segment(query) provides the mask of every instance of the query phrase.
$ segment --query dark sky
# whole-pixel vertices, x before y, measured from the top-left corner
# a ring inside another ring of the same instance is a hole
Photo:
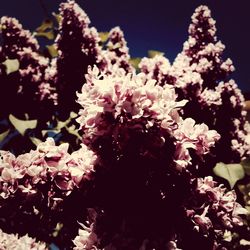
[[[79,0],[77,1],[88,14],[94,26],[100,31],[107,31],[113,27],[118,25],[123,29],[130,51],[132,57],[138,57],[146,56],[148,50],[153,49],[163,51],[170,61],[173,61],[177,53],[181,51],[183,43],[187,38],[187,32],[191,16],[197,6],[205,3],[211,9],[213,18],[216,20],[217,34],[218,38],[226,45],[225,56],[231,57],[237,70],[232,75],[242,90],[250,92],[250,4],[249,0],[209,0],[205,1],[197,0],[128,0],[124,1],[120,0]],[[5,15],[13,16],[17,18],[23,23],[24,27],[33,30],[38,26],[45,17],[45,14],[41,5],[42,1],[46,7],[48,12],[57,11],[59,3],[63,1],[55,0],[1,0],[0,16]]]

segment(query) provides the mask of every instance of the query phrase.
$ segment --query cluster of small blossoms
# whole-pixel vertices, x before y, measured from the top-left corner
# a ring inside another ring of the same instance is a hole
[[[224,81],[227,76],[234,70],[234,68],[230,59],[223,61],[222,54],[225,48],[221,41],[217,41],[216,33],[215,22],[211,17],[211,13],[207,6],[199,6],[195,11],[192,17],[192,22],[189,27],[189,36],[188,40],[184,43],[183,47],[183,51],[178,55],[173,65],[171,74],[179,78],[181,70],[188,68],[192,71],[199,74],[202,80],[201,84],[202,90],[207,89],[205,88],[213,89],[217,86],[220,81]]]
[[[215,182],[211,176],[203,178],[199,178],[195,180],[196,184],[196,188],[194,191],[193,196],[190,200],[192,208],[188,210],[188,204],[186,212],[191,219],[194,225],[194,228],[198,231],[202,231],[204,235],[208,235],[211,228],[214,230],[220,230],[231,229],[235,226],[240,226],[244,224],[240,215],[247,214],[247,210],[240,205],[240,204],[236,202],[236,194],[234,190],[226,191],[226,189],[223,185],[219,185]]]
[[[145,74],[127,74],[123,76],[112,75],[106,76],[101,73],[97,74],[99,69],[95,68],[86,77],[87,83],[83,85],[82,92],[78,94],[78,101],[82,106],[78,120],[84,133],[83,141],[91,146],[100,157],[101,167],[96,170],[101,172],[110,169],[109,171],[121,171],[125,179],[127,175],[125,171],[130,172],[132,168],[137,179],[136,185],[131,177],[131,186],[135,185],[138,191],[145,185],[140,178],[148,178],[147,185],[157,185],[150,187],[154,190],[159,188],[161,197],[159,202],[173,202],[173,197],[168,194],[170,179],[165,179],[164,184],[154,184],[153,176],[158,172],[171,177],[173,188],[173,193],[186,188],[184,184],[186,182],[191,193],[197,194],[196,200],[203,203],[198,207],[194,204],[189,205],[190,194],[180,199],[179,206],[183,205],[184,210],[188,211],[185,216],[189,223],[201,223],[203,216],[212,213],[212,207],[221,220],[214,219],[214,215],[203,221],[211,220],[211,230],[215,230],[219,223],[221,231],[211,236],[215,240],[230,226],[226,226],[226,222],[237,226],[241,225],[240,214],[245,214],[245,210],[237,203],[234,192],[226,192],[224,187],[218,185],[211,179],[212,186],[205,196],[199,197],[202,179],[198,179],[199,187],[192,188],[197,172],[193,173],[192,166],[198,166],[202,165],[196,158],[207,155],[221,136],[214,130],[209,130],[208,126],[204,124],[197,125],[192,118],[183,119],[179,115],[179,110],[186,104],[185,100],[178,102],[173,86],[169,85],[159,86],[154,79],[148,80]],[[109,205],[104,202],[101,206],[104,210],[98,214],[89,228],[80,229],[79,234],[74,241],[77,249],[83,248],[90,249],[94,248],[101,249],[106,246],[103,242],[105,233],[109,235],[108,229],[100,221],[111,220],[120,216],[115,213],[110,217]],[[119,145],[121,154],[116,159],[115,166],[111,167],[104,164],[114,164],[113,160],[107,161],[108,154],[102,154],[103,149],[107,153],[105,146],[114,149],[112,153],[116,152],[117,143]],[[116,192],[107,194],[104,192],[116,187],[109,188],[103,187],[103,183],[99,184],[97,179],[96,190],[101,187],[99,191],[103,197],[112,197]],[[122,199],[127,209],[132,202],[135,210],[138,205],[134,199],[134,195]],[[110,244],[115,245],[122,234],[118,236],[110,236]],[[172,154],[172,163],[162,156]],[[140,140],[135,147],[129,141],[135,142],[134,137]],[[146,195],[147,199],[158,199],[150,194]],[[223,211],[224,207],[232,206],[236,208]],[[212,193],[217,194],[216,200],[211,200]],[[161,166],[161,160],[167,161],[168,165]],[[128,150],[127,145],[133,147],[133,154]],[[183,178],[182,187],[180,187],[178,178]],[[154,168],[149,164],[159,164],[158,169]],[[141,172],[139,177],[136,172],[137,167]],[[146,138],[151,137],[150,147]],[[180,245],[185,246],[184,240],[180,240]],[[159,137],[159,142],[155,144],[155,137]],[[171,142],[175,148],[170,152]],[[170,245],[177,247],[174,240]],[[154,151],[163,151],[163,154],[158,154]],[[144,162],[140,157],[147,159],[148,163]],[[178,239],[183,237],[177,231]],[[116,191],[122,190],[117,184]],[[126,169],[122,169],[125,160]],[[213,177],[206,177],[204,182]],[[112,143],[107,144],[105,138]],[[116,172],[115,177],[121,178]],[[147,218],[150,222],[150,217],[147,213]],[[170,172],[175,168],[176,173]],[[112,185],[111,178],[108,185]],[[140,169],[140,164],[145,166]],[[141,193],[142,198],[146,193]],[[216,207],[217,202],[221,205]],[[96,148],[96,141],[99,142]],[[127,164],[132,164],[129,168]],[[163,220],[166,215],[162,215]],[[141,149],[136,150],[137,146]],[[212,206],[211,210],[208,205]],[[129,221],[129,217],[125,219]]]
[[[11,107],[9,113],[31,113],[32,118],[35,114],[34,110],[41,109],[41,112],[48,108],[53,112],[57,111],[62,119],[67,118],[70,112],[78,109],[75,102],[76,97],[75,92],[80,90],[81,86],[85,81],[84,77],[89,66],[97,65],[104,73],[110,74],[121,69],[131,73],[134,69],[129,62],[130,57],[123,32],[117,27],[111,30],[105,48],[101,48],[99,35],[97,31],[94,27],[90,27],[90,21],[87,15],[74,0],[70,0],[61,4],[59,10],[61,18],[58,30],[58,34],[55,40],[55,45],[58,52],[58,56],[50,61],[39,53],[39,46],[37,41],[29,31],[23,29],[22,25],[14,18],[4,17],[1,18],[2,47],[1,48],[0,59],[2,63],[7,59],[17,59],[20,65],[18,71],[7,76],[5,68],[1,64],[1,82],[4,82],[7,87],[8,98],[5,94],[1,100],[3,106]],[[16,95],[20,100],[19,111],[15,110],[14,105],[10,102]],[[34,105],[38,106],[36,109]]]
[[[224,80],[226,76],[234,70],[231,59],[228,59],[224,62],[222,58],[222,53],[226,47],[219,41],[217,41],[216,32],[215,21],[211,17],[211,13],[207,6],[199,6],[195,11],[192,17],[192,22],[189,27],[189,36],[188,41],[184,43],[183,49],[183,53],[188,56],[192,58],[191,62],[193,69],[197,72],[201,74],[203,81],[204,79],[203,86],[206,87],[213,88],[218,84],[220,80]]]
[[[79,229],[78,234],[73,241],[75,246],[73,249],[78,250],[87,249],[85,250],[96,249],[96,250],[101,249],[96,247],[97,244],[98,246],[98,241],[100,240],[97,236],[93,231],[94,224],[90,224],[92,225],[89,227],[84,226],[86,225],[80,225],[83,227]],[[118,249],[122,247],[125,247],[129,249],[136,249],[134,244],[133,246],[133,239],[127,239],[122,236],[118,234],[117,233],[115,240],[107,246],[106,245],[105,249]],[[173,239],[164,245],[164,249],[171,250],[183,250],[177,246],[177,240]],[[151,247],[148,239],[142,241],[141,246],[140,244],[139,249],[151,249]]]
[[[68,154],[68,144],[56,145],[50,137],[36,149],[16,157],[9,152],[0,151],[0,226],[7,231],[22,231],[23,219],[27,215],[34,219],[34,225],[28,226],[31,231],[37,224],[42,228],[35,228],[39,239],[51,239],[49,235],[61,222],[63,226],[57,239],[63,248],[75,246],[74,250],[87,249],[202,249],[221,249],[222,235],[226,231],[242,225],[241,216],[247,213],[236,200],[235,191],[226,191],[223,185],[219,185],[209,176],[204,178],[203,168],[211,170],[206,156],[216,155],[216,161],[231,162],[238,161],[249,153],[250,145],[247,134],[250,130],[249,126],[245,121],[245,114],[242,110],[244,100],[234,81],[226,81],[227,75],[234,70],[230,58],[223,63],[222,56],[224,45],[215,38],[215,21],[211,18],[209,9],[205,6],[198,7],[192,17],[192,23],[189,28],[189,38],[172,66],[164,56],[158,55],[150,59],[144,57],[139,65],[141,73],[137,75],[129,62],[128,48],[122,31],[117,27],[111,30],[105,47],[101,49],[99,36],[95,28],[90,26],[88,15],[72,0],[60,5],[60,14],[62,18],[56,42],[58,57],[49,61],[38,54],[39,47],[35,39],[14,19],[2,18],[4,43],[0,54],[1,62],[7,58],[20,60],[19,78],[23,85],[16,90],[22,93],[26,92],[24,86],[25,82],[36,83],[30,94],[35,93],[39,100],[49,100],[58,105],[59,116],[65,116],[74,109],[75,91],[83,87],[78,95],[78,102],[82,107],[77,120],[83,132],[83,144],[79,150]],[[83,221],[77,235],[77,221]],[[15,216],[11,211],[14,206],[16,211]],[[189,241],[195,235],[197,241]],[[25,241],[31,244],[31,240],[26,237]],[[15,217],[19,221],[15,226]],[[78,202],[78,206],[71,206]]]
[[[103,70],[101,70],[107,74],[110,74],[115,70],[114,67],[121,68],[125,70],[127,72],[131,72],[134,70],[129,62],[130,57],[129,53],[129,49],[128,49],[126,40],[124,39],[124,35],[122,29],[121,31],[120,27],[116,27],[112,29],[109,33],[106,45],[106,50],[102,50],[102,54],[103,60],[102,58]]]
[[[19,67],[16,72],[7,75],[4,70],[1,73],[1,80],[6,86],[7,90],[1,101],[9,103],[14,97],[18,103],[17,106],[15,102],[15,108],[10,102],[10,105],[3,104],[4,107],[9,106],[11,112],[17,112],[19,115],[25,112],[31,114],[36,106],[36,113],[42,104],[53,106],[53,102],[56,101],[56,95],[52,96],[51,91],[44,95],[44,92],[40,92],[43,90],[45,70],[48,65],[48,59],[47,59],[39,54],[39,46],[37,40],[33,37],[29,31],[23,29],[22,25],[14,18],[6,17],[2,17],[0,22],[2,27],[1,34],[2,38],[1,63],[8,59],[16,59],[19,63]],[[52,90],[51,86],[46,87]]]
[[[51,67],[52,72],[52,76],[50,80],[57,89],[58,95],[58,109],[61,115],[67,116],[72,110],[76,110],[76,106],[75,101],[76,97],[75,92],[79,90],[84,82],[84,75],[86,74],[88,66],[96,64],[99,60],[101,48],[100,48],[99,44],[100,39],[96,30],[94,27],[89,27],[90,21],[87,15],[79,6],[75,1],[68,1],[60,5],[60,10],[61,21],[59,27],[59,32],[55,40],[55,42],[58,52],[58,56]],[[56,77],[55,74],[55,69],[56,71]]]
[[[228,76],[234,69],[231,59],[223,61],[222,56],[225,46],[219,41],[217,41],[216,33],[215,22],[211,17],[211,13],[207,6],[200,6],[195,11],[192,17],[192,22],[189,28],[189,36],[188,41],[184,43],[183,50],[176,58],[171,69],[171,74],[177,79],[174,83],[176,90],[180,99],[184,98],[190,101],[184,109],[184,117],[192,117],[198,122],[205,122],[211,129],[215,129],[222,136],[214,151],[216,155],[216,162],[240,162],[242,158],[248,155],[250,146],[246,139],[248,124],[246,121],[246,112],[243,111],[244,105],[244,99],[238,87],[233,80],[227,80]],[[184,81],[184,85],[179,83]]]
[[[19,249],[42,250],[47,250],[46,244],[41,242],[36,242],[36,240],[26,235],[21,237],[20,237],[17,235],[4,233],[0,228],[0,249],[3,250],[14,250]]]
[[[50,85],[50,84],[45,82],[45,71],[48,66],[49,61],[45,57],[41,56],[36,52],[34,52],[29,48],[23,48],[23,50],[17,53],[17,58],[20,64],[19,71],[18,70],[19,76],[18,75],[20,84],[18,87],[17,95],[21,98],[22,104],[26,112],[31,113],[35,109],[33,105],[31,112],[29,110],[31,103],[32,99],[38,107],[43,105],[42,101],[43,102],[52,107],[57,101],[57,95],[55,95],[55,88]],[[44,90],[46,85],[47,91]]]
[[[121,69],[125,70],[125,72],[131,72],[134,70],[129,62],[130,57],[123,33],[119,27],[114,28],[110,32],[105,48],[102,49],[100,45],[100,38],[98,32],[94,27],[90,27],[90,20],[86,14],[75,1],[71,0],[60,5],[60,14],[62,18],[59,28],[59,32],[56,38],[56,44],[59,55],[56,60],[55,66],[51,66],[52,72],[56,71],[49,80],[55,86],[57,86],[58,96],[58,109],[62,113],[67,114],[72,108],[76,110],[75,105],[75,92],[80,90],[82,85],[85,81],[85,75],[87,72],[88,67],[95,65],[103,72],[110,74]],[[74,86],[71,85],[73,81]]]
[[[217,145],[215,151],[217,156],[217,163],[221,161],[226,163],[239,162],[245,157],[249,155],[250,145],[247,139],[247,135],[249,131],[249,124],[246,120],[246,111],[244,111],[244,98],[236,83],[232,80],[225,82],[221,82],[213,89],[204,89],[204,90],[199,97],[196,112],[199,108],[205,114],[197,119],[206,123],[209,127],[217,130],[220,134],[221,138]]]
[[[3,50],[5,55],[9,57],[11,59],[15,59],[16,53],[23,50],[23,48],[30,48],[32,51],[37,52],[39,51],[39,46],[37,41],[28,30],[25,30],[16,18],[6,17],[8,16],[3,16],[1,19],[1,31],[3,42],[2,46],[2,50]]]
[[[145,58],[147,57],[142,58],[142,59],[138,66],[141,72],[142,72],[147,75],[147,78],[156,80],[157,83],[162,86],[163,85],[167,83],[171,83],[170,75],[170,71],[171,67],[169,60],[162,55],[156,55],[155,57],[151,58]]]
[[[190,195],[184,203],[184,209],[186,216],[182,219],[187,220],[187,224],[184,224],[187,229],[191,223],[191,228],[205,238],[209,239],[213,238],[211,248],[207,249],[228,249],[222,247],[223,235],[229,230],[243,225],[243,221],[241,216],[247,214],[247,210],[240,205],[236,200],[236,194],[234,190],[228,191],[226,189],[223,185],[218,185],[211,176],[203,178],[199,178],[191,180],[193,183],[193,187]],[[75,250],[86,249],[103,249],[98,247],[97,247],[102,240],[96,232],[96,224],[92,223],[89,227],[82,225],[78,232],[78,234],[74,240]],[[192,245],[189,237],[187,241],[181,237],[180,233],[177,232],[174,239],[165,244],[165,249],[174,250],[186,249],[186,247],[192,246],[192,248],[197,247],[197,248],[203,246],[206,250],[207,245],[200,245],[199,241]],[[134,250],[133,241],[129,242],[126,242],[126,238],[119,239],[119,234],[117,234],[113,243],[109,244],[107,248],[113,246],[115,249],[125,245],[126,247],[129,246]],[[142,245],[146,246],[150,242],[148,239],[143,241]],[[189,235],[188,229],[185,233]],[[179,240],[176,239],[178,236]]]
[[[198,155],[205,155],[210,152],[210,148],[214,146],[215,142],[220,139],[220,135],[214,130],[210,130],[206,124],[200,124],[202,125],[195,124],[194,120],[190,118],[187,118],[178,123],[178,129],[174,131],[175,138],[177,139],[176,145],[178,150],[175,152],[176,162],[179,167],[185,167],[191,164],[192,159],[189,153],[188,154],[188,149],[194,149]]]
[[[247,136],[249,132],[249,124],[246,120],[246,111],[243,110],[245,105],[244,98],[241,92],[236,83],[232,80],[229,81],[224,83],[220,83],[216,89],[221,95],[221,99],[222,103],[219,107],[217,114],[216,112],[217,119],[214,127],[218,130],[222,137],[221,141],[217,145],[219,152],[224,152],[223,148],[231,149],[231,157],[228,161],[228,154],[221,154],[221,161],[225,162],[239,162],[250,154],[250,145]],[[225,114],[229,114],[226,117]],[[221,115],[224,114],[224,116]]]
[[[75,245],[74,250],[91,249],[98,249],[96,248],[95,248],[95,244],[96,244],[98,240],[97,236],[93,231],[92,233],[93,227],[93,223],[90,227],[84,226],[86,225],[81,224],[82,229],[81,227],[78,231],[78,234],[73,241],[74,245]]]
[[[24,196],[26,200],[30,196],[38,195],[45,190],[42,197],[47,197],[47,201],[45,201],[48,207],[54,208],[58,202],[62,201],[64,196],[68,196],[75,187],[79,187],[83,179],[87,179],[91,178],[91,174],[94,170],[94,163],[97,157],[83,145],[79,150],[74,152],[71,154],[68,153],[68,145],[67,143],[56,146],[52,138],[48,138],[44,143],[39,144],[36,150],[32,150],[28,153],[20,155],[16,157],[8,151],[0,151],[1,158],[0,167],[0,177],[1,191],[0,195],[1,199],[0,203],[0,207],[6,203],[9,199],[14,198],[18,195]],[[45,189],[41,186],[47,187]]]
[[[129,74],[121,76],[114,76],[110,75],[106,76],[102,74],[91,74],[90,78],[87,77],[87,81],[82,88],[82,92],[78,94],[78,102],[83,108],[80,112],[79,122],[84,131],[86,138],[93,139],[93,137],[102,135],[105,133],[109,133],[112,126],[112,124],[123,123],[125,118],[127,123],[131,123],[131,126],[134,126],[134,119],[139,123],[143,123],[148,128],[154,126],[154,123],[159,124],[161,128],[172,131],[172,129],[180,118],[177,111],[178,109],[186,104],[185,100],[177,102],[174,88],[172,86],[168,85],[161,86],[157,85],[155,80],[147,80],[144,74],[135,75],[133,74]],[[113,119],[117,123],[112,123],[106,119]],[[93,71],[97,71],[96,67]]]

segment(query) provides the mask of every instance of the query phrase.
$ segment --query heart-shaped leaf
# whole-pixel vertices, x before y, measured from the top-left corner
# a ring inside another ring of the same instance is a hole
[[[229,182],[231,188],[233,188],[236,182],[244,177],[245,173],[244,172],[243,166],[240,164],[231,164],[217,163],[213,170],[215,174],[216,175],[225,179]]]
[[[19,69],[20,64],[18,60],[16,59],[8,59],[6,60],[1,64],[5,65],[6,69],[6,73],[7,75],[14,72],[18,71]]]

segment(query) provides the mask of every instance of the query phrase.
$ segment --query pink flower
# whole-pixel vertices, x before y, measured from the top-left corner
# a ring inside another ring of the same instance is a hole
[[[171,128],[178,118],[177,110],[185,105],[186,101],[176,102],[176,95],[172,86],[166,85],[162,87],[156,84],[155,80],[146,80],[143,74],[136,75],[130,74],[121,76],[117,75],[104,76],[100,74],[101,79],[97,77],[95,72],[95,76],[86,77],[87,83],[82,88],[82,93],[78,94],[78,102],[84,108],[79,112],[80,116],[77,121],[79,122],[87,137],[97,136],[98,134],[103,135],[100,124],[105,124],[104,128],[108,131],[106,126],[110,125],[105,121],[105,115],[110,114],[113,119],[123,116],[131,116],[132,120],[140,119],[144,119],[151,123],[156,122],[162,124],[162,128],[171,130]],[[98,71],[95,67],[93,70]]]
[[[42,242],[37,242],[35,239],[31,238],[27,235],[21,237],[17,235],[4,233],[0,228],[0,249],[3,250],[13,250],[18,249],[41,250],[47,250],[46,244]]]
[[[236,196],[235,191],[231,191],[227,192],[223,185],[218,186],[211,176],[203,178],[198,178],[196,190],[194,192],[193,202],[201,205],[187,210],[187,216],[192,218],[194,226],[197,230],[202,230],[205,234],[209,234],[209,228],[214,228],[215,232],[218,230],[225,230],[226,228],[230,229],[236,226],[242,226],[242,218],[239,216],[246,214],[247,210],[243,208],[240,204],[236,202]],[[200,216],[199,214],[200,210],[204,210]],[[216,217],[219,224],[214,222]]]
[[[68,152],[68,144],[66,143],[56,146],[54,141],[52,138],[48,138],[45,142],[39,144],[36,150],[32,150],[28,153],[18,156],[15,160],[14,156],[9,153],[3,151],[1,152],[2,158],[0,165],[0,192],[2,197],[6,199],[7,198],[15,193],[18,188],[25,194],[28,194],[40,192],[36,185],[39,184],[45,184],[49,180],[51,187],[48,195],[51,200],[56,200],[53,182],[60,191],[62,195],[69,195],[73,189],[79,187],[82,181],[91,178],[91,174],[94,170],[95,162],[97,158],[93,152],[91,151],[84,145],[77,151],[70,155]]]
[[[73,241],[73,242],[75,245],[74,250],[80,250],[84,249],[87,250],[98,249],[95,245],[98,241],[97,235],[93,232],[93,223],[90,227],[90,228],[87,227],[82,224],[79,225],[81,225],[83,229],[79,229],[79,231],[78,235]]]

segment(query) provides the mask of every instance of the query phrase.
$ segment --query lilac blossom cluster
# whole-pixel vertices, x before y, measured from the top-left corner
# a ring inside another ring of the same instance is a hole
[[[226,192],[226,188],[216,184],[211,177],[199,178],[199,170],[208,167],[204,163],[204,157],[209,154],[221,136],[214,130],[210,130],[206,124],[198,124],[191,118],[181,118],[181,110],[187,104],[186,100],[178,101],[174,86],[167,84],[160,86],[156,80],[149,79],[146,73],[135,74],[105,75],[95,67],[86,77],[87,81],[82,88],[82,92],[78,94],[78,102],[84,108],[80,111],[78,121],[83,131],[83,142],[89,146],[99,157],[99,164],[96,168],[95,189],[91,196],[95,204],[89,213],[89,218],[79,231],[79,235],[74,239],[75,249],[118,249],[125,246],[130,249],[139,249],[143,246],[147,249],[180,249],[176,246],[186,249],[187,245],[194,247],[193,243],[188,243],[188,237],[196,231],[200,238],[198,245],[214,246],[219,245],[222,240],[222,236],[226,229],[242,225],[242,221],[239,215],[246,214],[246,210],[241,207],[236,201],[235,192]],[[184,232],[182,228],[189,228]],[[198,184],[194,185],[195,180]]]
[[[178,113],[178,109],[182,107],[186,104],[187,100],[177,101],[174,87],[170,85],[158,86],[155,80],[147,80],[143,74],[136,75],[130,74],[119,76],[106,76],[101,73],[96,73],[93,79],[94,74],[90,72],[91,77],[86,76],[87,82],[82,86],[82,91],[78,96],[78,102],[84,108],[80,111],[78,120],[83,130],[85,143],[93,143],[101,137],[112,135],[113,139],[116,140],[119,147],[127,143],[129,132],[135,130],[143,132],[148,131],[156,127],[173,135],[177,141],[176,162],[180,168],[186,167],[191,160],[188,150],[192,148],[197,150],[198,155],[206,154],[209,150],[220,137],[218,133],[214,130],[209,130],[206,124],[195,125],[195,120],[188,118],[183,120]],[[164,136],[159,143],[162,147],[164,144]],[[99,71],[95,67],[93,71]]]
[[[56,147],[53,138],[49,138],[43,143],[39,144],[36,150],[33,150],[29,153],[23,154],[16,157],[8,151],[0,151],[1,160],[0,165],[0,169],[1,175],[0,179],[1,185],[1,200],[0,204],[13,197],[18,193],[27,196],[36,194],[42,190],[37,189],[39,185],[52,185],[47,189],[48,193],[43,196],[48,198],[47,203],[48,207],[55,207],[62,199],[61,197],[69,195],[75,187],[79,187],[82,180],[90,178],[96,158],[93,152],[89,151],[85,145],[82,145],[81,149],[70,154],[68,152],[69,145],[66,143]]]
[[[215,156],[212,161],[212,167],[217,162],[233,163],[239,162],[245,157],[249,155],[250,146],[247,137],[249,131],[249,127],[244,109],[244,98],[236,83],[228,78],[230,73],[234,71],[234,67],[230,59],[223,61],[222,55],[225,47],[221,42],[217,40],[215,22],[211,17],[211,13],[207,6],[200,6],[195,11],[192,17],[192,22],[189,28],[189,38],[184,44],[182,52],[178,54],[172,66],[164,56],[156,56],[153,58],[143,58],[139,66],[141,72],[145,74],[148,79],[155,79],[160,86],[167,84],[173,85],[178,96],[178,100],[186,99],[188,102],[183,109],[183,117],[191,117],[197,122],[206,124],[211,129],[215,129],[221,136],[213,152]]]
[[[73,1],[69,1],[60,5],[60,14],[62,18],[57,38],[55,39],[59,55],[56,59],[55,66],[52,66],[52,77],[50,81],[54,82],[53,85],[57,86],[58,94],[58,111],[64,114],[67,114],[73,109],[77,110],[77,106],[75,109],[75,92],[80,90],[85,80],[84,76],[87,72],[88,67],[96,65],[104,72],[108,74],[121,68],[128,72],[132,71],[132,67],[129,63],[129,55],[123,33],[120,28],[116,27],[110,31],[106,48],[102,48],[100,45],[100,38],[98,32],[94,27],[90,27],[90,20],[84,11]],[[57,74],[53,73],[55,68]]]
[[[57,97],[55,90],[49,83],[45,83],[45,71],[48,66],[48,59],[40,55],[38,42],[30,32],[24,29],[17,19],[8,17],[2,17],[0,22],[1,26],[2,45],[1,50],[1,63],[3,63],[7,60],[18,60],[19,66],[15,72],[8,74],[3,66],[1,72],[1,81],[7,88],[7,90],[1,98],[3,103],[0,107],[5,107],[4,114],[8,108],[10,113],[17,113],[20,117],[20,114],[27,113],[34,117],[35,115],[34,110],[38,111],[41,107],[46,106],[46,108],[51,107],[56,103]],[[15,106],[10,102],[14,98],[15,100]]]
[[[36,150],[32,150],[28,153],[23,154],[16,157],[8,151],[0,151],[0,206],[1,228],[5,230],[23,233],[23,229],[22,224],[24,219],[26,222],[26,232],[34,234],[36,232],[35,236],[45,241],[50,240],[49,236],[56,225],[69,216],[65,208],[64,200],[71,200],[71,196],[74,190],[80,190],[85,182],[90,182],[94,171],[94,165],[97,158],[93,152],[89,150],[84,144],[79,150],[69,154],[68,149],[69,145],[66,143],[56,146],[52,138],[48,138],[45,142],[39,144]],[[67,237],[64,237],[65,243]]]
[[[119,68],[124,69],[126,73],[131,72],[134,70],[130,63],[129,62],[130,57],[129,54],[129,50],[127,46],[127,43],[124,37],[123,31],[118,27],[114,27],[109,33],[108,38],[106,44],[106,50],[102,50],[102,55],[101,53],[102,61],[100,69],[107,74],[110,74],[115,71]]]
[[[36,250],[47,250],[46,244],[40,242],[36,242],[36,240],[27,236],[27,235],[20,237],[16,236],[18,235],[4,233],[1,229],[0,232],[0,249],[5,250],[25,249]]]
[[[97,62],[100,49],[100,47],[98,43],[100,39],[96,30],[94,27],[89,28],[90,21],[86,13],[73,1],[69,1],[61,4],[59,9],[61,18],[62,19],[59,26],[59,32],[55,40],[56,45],[58,52],[58,56],[55,63],[56,76],[51,78],[54,80],[54,84],[57,88],[58,94],[58,109],[60,113],[67,115],[75,106],[75,98],[76,100],[75,92],[80,89],[84,81],[84,74],[86,73],[88,65],[93,65]],[[52,71],[54,71],[54,67],[52,65]]]
[[[192,22],[189,27],[189,36],[188,41],[184,43],[183,50],[177,57],[173,65],[172,73],[177,79],[177,88],[179,88],[178,81],[190,71],[192,76],[188,84],[178,91],[182,97],[191,100],[184,111],[184,116],[188,116],[192,117],[199,122],[205,122],[211,128],[215,129],[221,135],[221,139],[216,146],[215,152],[216,156],[216,162],[221,162],[229,163],[240,162],[245,156],[249,155],[250,146],[246,139],[249,125],[246,121],[246,112],[243,111],[244,105],[244,98],[236,83],[232,80],[228,79],[230,73],[234,71],[234,67],[230,58],[223,62],[222,54],[225,48],[221,41],[217,41],[215,22],[211,17],[211,13],[207,6],[200,6],[195,11],[192,17]]]
[[[216,182],[211,175],[211,166],[218,162],[237,162],[250,153],[249,142],[246,137],[250,129],[243,110],[244,98],[234,81],[226,78],[234,69],[230,59],[223,61],[222,54],[225,46],[215,38],[215,21],[211,18],[209,9],[205,6],[198,7],[192,17],[188,40],[172,65],[163,55],[142,59],[139,65],[140,73],[136,74],[129,62],[130,58],[123,32],[117,27],[111,30],[106,43],[101,47],[100,38],[95,28],[90,26],[90,21],[87,15],[73,0],[60,4],[61,21],[55,43],[59,56],[50,60],[40,55],[37,40],[14,19],[5,17],[1,19],[4,42],[0,54],[2,62],[7,59],[18,59],[20,67],[17,73],[3,76],[17,78],[21,84],[16,91],[28,95],[30,99],[35,93],[39,100],[50,100],[56,105],[59,117],[66,118],[69,112],[75,109],[75,97],[81,108],[77,119],[82,133],[82,144],[79,150],[69,154],[69,144],[65,143],[57,146],[52,138],[40,143],[35,150],[16,156],[7,151],[0,151],[0,228],[5,232],[13,232],[22,235],[26,233],[44,242],[53,242],[63,249],[146,249],[165,249],[169,250],[188,249],[225,250],[223,235],[228,231],[233,231],[241,226],[246,211],[236,200],[235,190],[228,191],[225,186]],[[46,249],[45,244],[37,245],[30,237],[9,236],[1,231],[3,240],[3,250],[11,237],[13,242],[21,241],[22,247],[29,249]],[[32,85],[32,91],[25,89],[25,82]]]
[[[128,63],[130,58],[123,32],[117,27],[111,30],[105,47],[101,48],[99,35],[95,27],[90,27],[90,21],[87,15],[74,0],[70,0],[61,4],[59,10],[61,19],[55,41],[55,45],[58,55],[56,58],[51,59],[42,55],[37,41],[31,33],[27,30],[23,29],[22,25],[15,18],[5,17],[1,17],[1,26],[2,44],[0,56],[1,63],[8,59],[17,59],[19,63],[19,69],[15,72],[8,75],[4,66],[5,65],[1,65],[1,80],[9,88],[7,92],[9,96],[5,95],[1,98],[3,105],[8,103],[7,107],[11,107],[9,113],[14,113],[18,112],[17,110],[9,100],[17,97],[19,101],[19,113],[31,113],[31,116],[36,116],[37,108],[43,111],[49,109],[53,112],[59,112],[60,118],[68,118],[69,114],[72,110],[77,111],[78,108],[75,103],[76,96],[75,93],[80,90],[82,85],[85,81],[85,75],[89,66],[97,65],[104,73],[109,73],[123,68],[127,72],[133,71],[133,67]]]
[[[138,65],[141,72],[142,72],[146,75],[148,79],[152,79],[156,80],[158,84],[162,86],[163,85],[167,83],[171,84],[171,77],[170,75],[171,65],[168,59],[162,55],[157,55],[152,58],[148,58],[144,57]]]
[[[236,194],[234,190],[226,191],[226,189],[223,185],[219,185],[215,182],[211,176],[203,178],[199,178],[196,180],[196,188],[192,198],[190,200],[191,203],[195,202],[195,206],[193,203],[191,210],[187,208],[186,212],[188,216],[192,218],[192,220],[194,227],[197,231],[202,231],[205,235],[209,234],[209,229],[213,227],[213,230],[221,230],[221,227],[224,227],[230,230],[236,225],[243,225],[242,219],[238,216],[247,212],[240,204],[236,202]],[[220,223],[216,224],[212,221],[219,221]]]

